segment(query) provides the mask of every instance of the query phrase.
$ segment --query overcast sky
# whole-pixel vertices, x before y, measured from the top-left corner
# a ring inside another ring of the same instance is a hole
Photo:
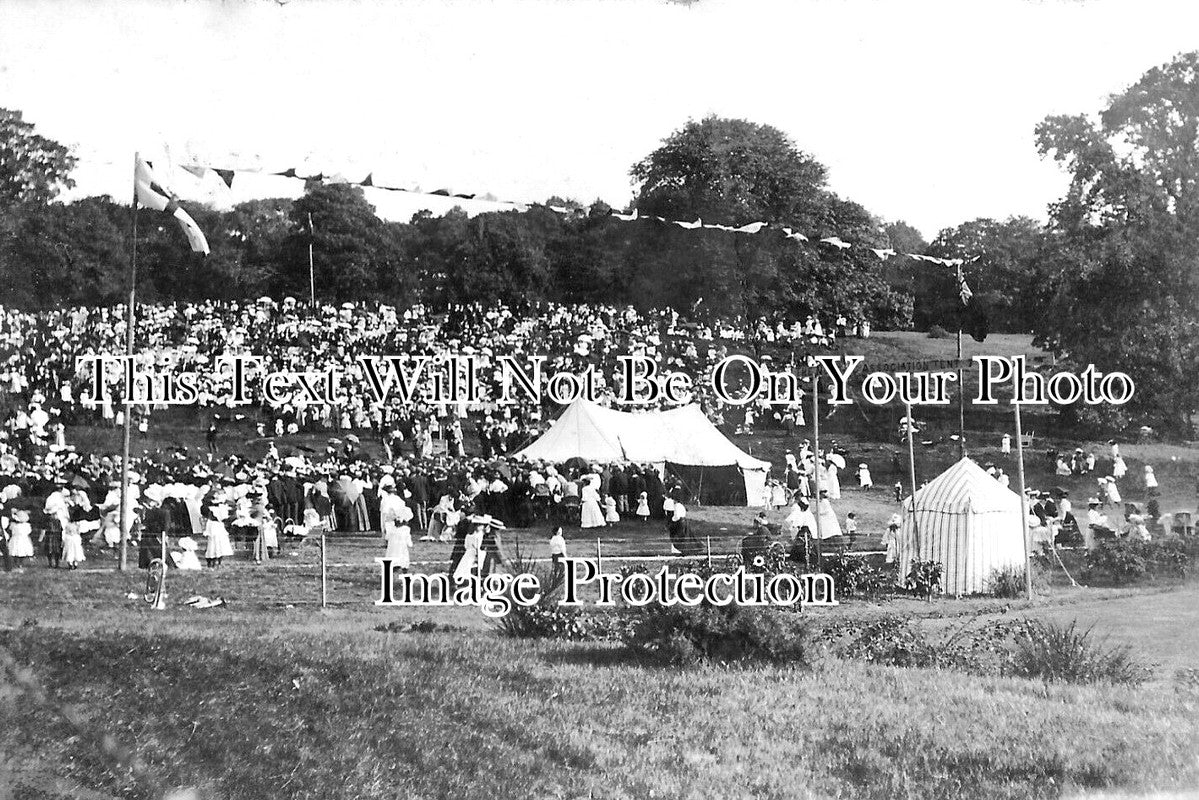
[[[931,238],[938,230],[979,216],[1043,215],[1065,184],[1061,172],[1036,154],[1032,129],[1047,114],[1091,112],[1150,68],[1199,45],[1199,4],[1191,2],[1018,2],[701,0],[692,4],[631,0],[358,1],[78,0],[71,2],[0,1],[0,106],[21,109],[42,133],[72,146],[80,158],[75,195],[110,194],[124,202],[131,193],[133,151],[221,166],[303,167],[432,188],[446,187],[516,200],[543,200],[552,195],[624,206],[632,196],[628,168],[689,119],[715,114],[775,125],[829,168],[831,188],[887,220],[906,219]],[[235,180],[235,200],[302,189],[283,179]],[[385,217],[405,219],[424,201],[375,191],[368,195]]]

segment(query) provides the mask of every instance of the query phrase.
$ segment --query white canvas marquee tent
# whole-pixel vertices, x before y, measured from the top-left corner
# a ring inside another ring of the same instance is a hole
[[[913,561],[938,561],[943,565],[942,588],[948,594],[961,595],[987,592],[994,570],[1006,568],[1024,569],[1025,553],[1021,520],[1022,508],[1019,496],[999,483],[969,458],[963,458],[904,502],[904,516],[896,549],[900,578],[906,577]]]
[[[633,413],[606,408],[584,400],[578,400],[570,405],[545,434],[514,456],[557,463],[578,457],[597,463],[629,462],[653,464],[659,468],[701,468],[695,473],[701,484],[710,467],[714,479],[719,468],[735,469],[743,482],[746,505],[762,505],[765,501],[765,481],[770,464],[745,453],[725,437],[708,419],[698,406],[692,405],[664,411]],[[692,486],[698,494],[703,486]]]

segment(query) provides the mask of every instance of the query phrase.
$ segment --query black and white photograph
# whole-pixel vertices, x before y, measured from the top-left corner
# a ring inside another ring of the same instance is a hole
[[[0,0],[0,800],[664,799],[1199,798],[1199,5],[1160,0],[101,0]]]

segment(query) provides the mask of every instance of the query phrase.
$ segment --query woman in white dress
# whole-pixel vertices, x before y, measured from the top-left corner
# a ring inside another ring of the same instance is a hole
[[[464,540],[465,553],[458,563],[453,576],[455,582],[469,578],[480,562],[483,538],[486,531],[491,525],[492,519],[489,515],[471,517],[472,528]]]
[[[1122,456],[1116,455],[1113,462],[1112,475],[1117,479],[1123,478],[1127,473],[1127,466]]]
[[[379,484],[380,500],[380,521],[383,537],[386,542],[385,558],[391,559],[393,566],[406,573],[410,566],[410,551],[413,544],[410,527],[407,523],[413,518],[414,514],[395,491],[394,479],[387,475]]]
[[[227,493],[221,489],[217,489],[207,498],[202,510],[202,515],[206,521],[204,531],[207,541],[205,557],[210,568],[220,567],[224,557],[232,557],[233,553],[229,535],[223,522],[230,517],[230,510],[227,500]]]
[[[825,468],[826,483],[822,488],[827,488],[829,499],[833,500],[837,500],[841,499],[841,491],[838,474],[839,470],[836,464],[831,462],[827,462]]]
[[[1107,498],[1109,502],[1117,506],[1123,502],[1117,486],[1115,479],[1109,476],[1105,479],[1104,490]]]
[[[827,493],[822,487],[821,496],[817,505],[817,512],[820,528],[820,538],[825,539],[842,535],[841,525],[831,503],[831,493]],[[814,536],[817,531],[813,530]]]
[[[581,528],[585,529],[607,526],[601,509],[598,488],[600,481],[599,476],[592,474],[582,486],[580,491],[581,505]]]

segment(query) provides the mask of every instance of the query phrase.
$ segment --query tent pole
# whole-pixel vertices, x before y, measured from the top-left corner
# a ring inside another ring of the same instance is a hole
[[[914,424],[910,402],[905,402],[907,422],[907,438],[909,461],[909,473],[911,493],[913,530],[915,539],[917,560],[920,560],[920,540],[915,503],[916,483],[914,457],[913,428]]]
[[[1022,539],[1024,547],[1025,581],[1026,598],[1032,601],[1031,559],[1028,524],[1028,514],[1023,452],[1022,433],[1021,406],[1013,397],[1013,403],[1015,410],[1015,424],[1017,444],[1017,455],[1018,485],[1021,508],[1021,519]]]

